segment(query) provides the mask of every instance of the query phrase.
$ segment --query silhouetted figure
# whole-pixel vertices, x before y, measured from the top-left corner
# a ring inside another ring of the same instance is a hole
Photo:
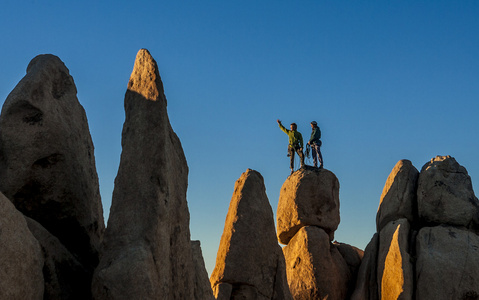
[[[318,167],[318,159],[319,161],[319,168],[323,168],[323,160],[320,148],[322,144],[321,140],[321,131],[319,127],[318,128],[317,123],[316,121],[312,121],[311,123],[312,131],[310,139],[307,144],[310,145],[312,150],[312,155],[314,166],[314,167]]]

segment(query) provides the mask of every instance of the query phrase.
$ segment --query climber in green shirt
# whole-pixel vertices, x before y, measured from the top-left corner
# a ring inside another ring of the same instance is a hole
[[[289,139],[288,152],[288,156],[290,156],[290,163],[291,175],[294,171],[294,159],[295,151],[299,155],[301,162],[301,168],[305,167],[304,166],[303,143],[303,139],[301,133],[297,131],[297,126],[294,122],[290,126],[291,130],[286,129],[278,118],[277,122],[279,125],[280,129],[288,135]]]

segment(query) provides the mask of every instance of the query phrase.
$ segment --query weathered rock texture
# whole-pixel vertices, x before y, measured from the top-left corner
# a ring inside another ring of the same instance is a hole
[[[125,97],[125,120],[122,136],[122,155],[113,193],[112,206],[104,239],[102,256],[93,281],[93,296],[97,299],[195,299],[195,265],[193,260],[189,228],[189,215],[186,198],[188,168],[180,141],[172,129],[167,114],[167,104],[157,65],[148,51],[143,49],[138,52]]]
[[[4,195],[0,193],[0,295],[0,299],[43,299],[44,286],[42,270],[43,264],[43,257],[40,246],[38,242],[29,230],[26,222],[23,216]]]
[[[263,178],[259,172],[248,169],[236,182],[225,223],[225,227],[221,239],[216,261],[216,265],[210,280],[216,299],[292,299],[287,284],[284,258],[280,247],[277,242],[274,224],[274,216],[266,194]]]
[[[348,266],[346,262],[336,247],[330,243],[328,234],[319,227],[311,226],[307,226],[301,228],[283,249],[286,260],[288,281],[291,293],[295,299],[346,299],[348,294],[348,288],[351,275]]]
[[[51,55],[39,55],[32,60],[28,66],[26,75],[8,96],[3,106],[0,118],[0,189],[15,205],[23,214],[37,221],[57,238],[91,274],[98,261],[98,251],[104,228],[104,223],[92,143],[85,113],[76,96],[76,88],[69,71],[58,57]]]
[[[288,177],[281,190],[277,213],[277,223],[278,239],[281,243],[288,244],[283,249],[286,262],[287,278],[291,293],[294,299],[347,299],[351,296],[359,267],[363,254],[361,250],[343,243],[330,243],[340,222],[339,209],[339,181],[333,173],[324,169],[301,169]]]
[[[438,226],[434,227],[425,227],[420,230],[417,237],[416,250],[418,258],[416,265],[416,282],[417,286],[416,299],[479,299],[479,236],[469,231],[448,226]]]
[[[479,216],[479,202],[473,192],[471,179],[464,167],[459,165],[454,158],[447,156],[438,156],[423,166],[419,177],[418,190],[418,210],[421,221],[430,224],[446,224],[471,228],[477,227]]]
[[[437,156],[424,166],[418,176],[409,161],[400,161],[393,170],[386,183],[378,212],[377,221],[379,232],[366,249],[364,258],[361,265],[355,290],[352,299],[479,299],[479,237],[477,233],[478,208],[479,203],[473,192],[471,180],[465,168],[461,166],[451,156]],[[413,202],[417,199],[417,205]]]
[[[300,228],[311,225],[318,226],[327,232],[330,236],[330,240],[333,240],[333,234],[340,222],[339,207],[339,182],[336,176],[331,172],[325,169],[314,171],[302,169],[294,173],[286,180],[281,189],[277,212],[277,231],[278,239],[282,244],[287,244]]]

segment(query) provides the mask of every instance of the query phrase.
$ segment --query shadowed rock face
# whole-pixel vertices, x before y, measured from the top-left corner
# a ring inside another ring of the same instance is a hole
[[[195,271],[196,275],[195,282],[195,294],[194,299],[212,300],[215,299],[209,284],[204,283],[209,283],[208,274],[205,265],[202,253],[200,241],[191,241],[192,250],[193,254],[193,259],[195,266]]]
[[[376,219],[377,229],[379,231],[390,222],[402,218],[407,218],[410,223],[417,221],[417,185],[419,173],[409,160],[400,160],[393,169],[386,181],[381,197]]]
[[[92,143],[85,113],[76,96],[76,88],[69,71],[58,57],[51,55],[39,55],[30,62],[26,75],[18,84],[5,101],[0,118],[0,189],[15,205],[23,214],[37,221],[57,238],[91,274],[98,261],[98,251],[101,237],[104,230],[104,223]]]
[[[420,230],[417,237],[416,251],[418,256],[416,267],[416,282],[417,286],[416,299],[479,299],[479,236],[469,231],[447,226],[438,226],[434,227],[425,227]]]
[[[287,285],[284,258],[276,239],[273,213],[265,192],[263,177],[258,172],[248,169],[236,182],[225,223],[225,227],[221,239],[216,261],[216,265],[210,280],[216,299],[292,299]]]
[[[156,63],[147,50],[143,49],[138,52],[125,97],[125,120],[122,136],[122,151],[120,164],[113,194],[112,205],[104,240],[102,257],[95,273],[93,285],[93,294],[96,299],[194,299],[195,281],[195,272],[190,241],[189,222],[189,215],[186,198],[188,167],[179,139],[173,131],[169,122],[163,88]]]
[[[430,224],[446,224],[469,227],[477,227],[479,216],[479,203],[473,192],[471,179],[465,168],[457,163],[455,159],[449,156],[437,156],[423,166],[419,177],[418,190],[418,210],[421,221]]]
[[[43,299],[44,283],[42,271],[44,261],[41,249],[38,242],[29,230],[24,217],[2,193],[0,193],[0,294],[0,299]]]
[[[25,217],[29,228],[31,232],[40,244],[45,262],[43,266],[43,275],[45,283],[43,299],[91,299],[91,273],[84,267],[77,260],[65,247],[61,242],[38,223],[32,219]]]

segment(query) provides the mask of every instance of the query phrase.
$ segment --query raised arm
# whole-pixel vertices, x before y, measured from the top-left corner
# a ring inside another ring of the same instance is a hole
[[[287,134],[288,134],[289,130],[284,127],[279,119],[277,119],[277,123],[278,123],[280,129]]]

